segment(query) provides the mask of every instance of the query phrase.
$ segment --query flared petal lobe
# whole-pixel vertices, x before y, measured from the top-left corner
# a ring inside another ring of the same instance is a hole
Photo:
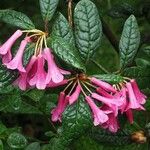
[[[136,82],[133,78],[131,81],[131,83],[134,91],[134,95],[135,93],[136,98],[140,104],[145,104],[146,103],[146,99],[147,97],[140,91]]]
[[[6,55],[8,52],[9,51],[10,53],[12,46],[17,39],[22,35],[22,31],[21,30],[17,30],[4,44],[0,47],[0,54],[2,55]]]
[[[144,110],[146,109],[141,105],[140,104],[137,99],[134,93],[131,83],[126,83],[127,91],[128,91],[129,103],[126,110],[131,109]]]
[[[55,63],[53,56],[51,53],[51,50],[49,48],[45,48],[44,51],[44,56],[47,61],[48,67],[48,72],[46,78],[46,83],[48,83],[52,80],[54,83],[58,83],[63,81],[64,77],[59,69]]]
[[[46,83],[46,76],[47,72],[46,74],[44,66],[45,62],[45,61],[42,55],[43,54],[41,54],[37,56],[37,64],[36,71],[33,75],[33,76],[29,81],[30,86],[35,86],[39,89],[45,89],[47,84]]]
[[[97,106],[89,96],[85,96],[87,97],[85,98],[93,113],[94,123],[95,126],[100,125],[104,123],[108,120],[108,116],[99,108]]]
[[[61,92],[59,96],[58,103],[57,107],[55,108],[51,111],[52,117],[51,118],[53,122],[60,121],[61,122],[62,121],[61,117],[62,119],[62,114],[64,111],[68,102],[68,97],[66,96],[65,98],[65,93],[63,92]]]
[[[19,76],[17,80],[16,78],[16,82],[15,80],[14,85],[18,86],[21,90],[26,90],[29,86],[28,80],[29,74],[29,73],[31,70],[33,66],[33,65],[36,61],[36,56],[32,56],[28,64],[27,63],[26,72],[20,72],[20,76]]]
[[[26,39],[22,41],[18,50],[15,56],[10,62],[5,64],[6,65],[8,69],[12,69],[13,70],[17,69],[21,72],[26,72],[25,68],[23,67],[22,60],[24,51],[26,46],[28,42],[28,40]]]

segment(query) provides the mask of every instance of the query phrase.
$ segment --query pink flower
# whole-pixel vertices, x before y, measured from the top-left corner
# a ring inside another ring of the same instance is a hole
[[[114,114],[113,113],[109,113],[111,114],[108,114],[108,118],[109,118],[107,122],[101,125],[102,127],[106,129],[106,128],[110,129],[108,130],[114,133],[117,132],[120,127],[119,126],[118,121]]]
[[[12,46],[17,39],[22,35],[22,31],[21,30],[17,30],[4,44],[0,47],[0,53],[1,55],[5,55],[9,52],[10,53]]]
[[[114,96],[106,91],[102,88],[101,89],[100,87],[96,89],[96,92],[105,97],[109,98],[113,98]]]
[[[113,93],[117,92],[113,87],[113,86],[108,83],[105,82],[95,78],[96,77],[92,77],[90,80],[91,82],[99,87],[100,87],[109,92],[115,92]]]
[[[95,126],[100,125],[104,123],[108,120],[108,116],[99,108],[97,106],[89,96],[86,96],[85,98],[91,109],[93,113],[94,123]]]
[[[110,98],[104,97],[100,95],[99,95],[96,93],[92,93],[92,97],[97,100],[102,102],[107,105],[111,107],[112,104],[117,106],[121,106],[123,103],[122,99],[114,97],[115,98]]]
[[[46,76],[47,72],[46,74],[44,67],[45,61],[42,54],[39,54],[37,57],[37,62],[36,60],[37,64],[36,71],[34,70],[33,72],[35,73],[32,73],[32,77],[33,76],[29,81],[30,86],[35,86],[39,89],[45,89],[47,84],[46,83]]]
[[[68,82],[68,80],[66,79],[62,80],[64,81],[57,83],[55,83],[51,81],[50,81],[48,85],[47,83],[47,87],[55,88],[56,87],[67,84]]]
[[[137,100],[140,104],[145,104],[146,100],[147,97],[142,93],[141,92],[139,89],[137,84],[135,80],[133,78],[131,81],[131,85],[132,85],[135,96]]]
[[[51,80],[55,83],[57,83],[62,82],[64,78],[63,74],[70,74],[70,72],[63,70],[57,67],[57,64],[56,66],[52,53],[51,55],[51,50],[49,48],[45,48],[44,51],[44,57],[47,61],[48,65],[48,72],[46,78],[46,83],[48,84]]]
[[[133,124],[133,114],[131,109],[129,109],[126,111],[126,115],[130,123]]]
[[[59,96],[58,103],[57,107],[55,108],[51,111],[52,117],[51,118],[53,122],[60,121],[61,122],[62,121],[61,117],[62,119],[62,114],[64,111],[68,103],[68,97],[66,96],[65,98],[65,93],[63,92],[61,92]]]
[[[26,90],[27,88],[28,86],[29,88],[28,79],[29,73],[33,66],[36,60],[36,57],[34,56],[32,56],[28,64],[27,63],[26,72],[20,72],[20,76],[18,77],[19,78],[14,81],[14,85],[20,86],[18,87],[22,90]]]
[[[10,62],[5,64],[6,65],[8,69],[12,69],[13,70],[17,69],[21,72],[26,72],[25,68],[23,67],[22,60],[23,54],[26,46],[28,42],[28,39],[24,39],[21,43],[18,51],[16,54],[16,55]]]
[[[140,104],[137,98],[136,97],[135,92],[134,94],[133,88],[131,84],[132,83],[126,83],[127,91],[128,91],[129,103],[126,109],[126,111],[129,109],[145,110],[145,108],[141,105]]]
[[[81,86],[79,85],[78,84],[74,92],[70,97],[69,99],[69,103],[70,105],[74,103],[76,101],[77,101],[78,98],[80,94],[81,90]]]
[[[10,50],[4,55],[2,55],[2,63],[5,64],[10,62],[12,58],[12,55]]]

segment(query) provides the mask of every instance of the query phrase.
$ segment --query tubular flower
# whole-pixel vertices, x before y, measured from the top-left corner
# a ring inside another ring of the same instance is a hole
[[[5,55],[9,52],[11,51],[12,46],[17,39],[22,35],[22,31],[21,30],[17,30],[4,44],[0,47],[0,53],[1,55]]]
[[[27,37],[26,39],[24,39],[21,43],[16,55],[10,62],[5,64],[6,65],[8,69],[13,69],[11,70],[17,69],[21,72],[26,72],[25,68],[23,67],[22,60],[23,54],[26,46],[28,42],[28,41]]]
[[[18,86],[21,90],[26,90],[26,89],[31,87],[35,87],[39,89],[44,89],[47,87],[55,87],[64,84],[64,75],[68,75],[71,73],[70,72],[59,68],[56,64],[52,53],[50,48],[47,47],[47,41],[46,43],[47,33],[44,32],[36,29],[32,29],[34,30],[26,30],[20,31],[22,30],[17,30],[0,48],[0,56],[1,54],[3,64],[9,69],[13,70],[17,69],[19,72],[19,76],[14,83],[14,85]],[[23,57],[26,52],[26,47],[28,43],[31,44],[35,43],[34,44],[35,46],[34,53],[35,54],[30,57],[29,61],[25,67]],[[16,40],[24,34],[25,33],[26,34],[25,38],[22,40],[19,48],[14,58],[12,59],[11,49]]]
[[[64,103],[60,104],[60,98],[58,99],[58,103],[57,107],[53,109],[52,114],[52,121],[60,121],[62,120],[58,116],[62,116],[62,113],[65,109],[66,105],[71,105],[75,103],[78,99],[81,93],[85,96],[85,100],[86,102],[89,106],[91,110],[93,118],[93,123],[95,126],[99,126],[103,128],[107,129],[112,132],[117,132],[120,127],[119,124],[118,117],[118,113],[122,114],[125,113],[130,123],[133,123],[133,117],[132,110],[134,109],[139,110],[143,110],[144,108],[142,105],[145,101],[146,96],[142,93],[140,91],[134,79],[129,82],[123,81],[123,83],[119,83],[119,85],[112,85],[110,84],[95,78],[96,77],[89,77],[84,74],[78,74],[74,77],[69,79],[64,83],[67,84],[65,88],[61,93],[65,93],[67,100],[63,100],[67,103],[64,108]],[[57,111],[61,109],[57,109],[59,108],[63,108],[62,111]],[[54,110],[56,111],[56,112],[54,116]],[[142,98],[141,102],[140,98]],[[57,116],[55,120],[55,116]],[[97,103],[94,102],[97,101]]]
[[[64,112],[66,105],[67,107],[68,100],[67,95],[66,97],[64,92],[61,92],[58,99],[58,104],[56,108],[55,108],[51,111],[52,117],[53,118],[51,118],[53,122],[60,121],[61,122],[62,121],[61,116],[62,118],[62,113]]]
[[[108,117],[100,108],[98,108],[91,98],[88,96],[85,97],[85,98],[93,113],[94,123],[95,126],[100,125],[108,121],[109,118]]]

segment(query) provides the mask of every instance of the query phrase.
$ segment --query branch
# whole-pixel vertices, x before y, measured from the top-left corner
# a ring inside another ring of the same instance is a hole
[[[103,31],[105,35],[108,39],[116,51],[118,54],[119,52],[119,42],[116,37],[107,23],[102,19],[101,18],[102,21]]]

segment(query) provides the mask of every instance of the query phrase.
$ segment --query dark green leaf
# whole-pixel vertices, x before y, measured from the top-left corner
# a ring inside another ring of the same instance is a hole
[[[18,149],[23,148],[25,148],[27,144],[27,141],[25,137],[19,133],[15,133],[15,132],[11,134],[10,134],[7,140],[8,145],[12,148]]]
[[[40,144],[37,142],[33,142],[35,143],[31,143],[31,144],[27,146],[25,150],[40,150]]]
[[[145,68],[150,67],[150,61],[146,60],[142,58],[138,58],[134,61],[136,61],[136,64],[137,66]]]
[[[119,5],[115,5],[110,9],[108,13],[109,15],[110,16],[115,18],[119,18],[123,17],[128,16],[131,14],[135,13],[135,9],[131,4],[126,2],[122,2],[121,5],[119,2]]]
[[[53,16],[53,14],[54,14],[58,4],[59,0],[40,0],[41,13],[42,15],[44,20],[50,21]]]
[[[19,108],[18,109],[14,109],[14,105],[13,107],[12,105],[9,101],[9,98],[3,97],[5,98],[1,99],[0,104],[0,111],[12,113],[16,113],[17,115],[17,113],[24,114],[42,114],[42,112],[40,111],[35,107],[27,103],[22,101]]]
[[[131,67],[124,70],[124,76],[130,77],[131,78],[136,79],[136,80],[139,84],[139,86],[143,89],[147,88],[148,86],[149,88],[150,82],[150,68],[133,67]]]
[[[53,52],[62,60],[67,63],[67,64],[72,66],[78,69],[84,70],[85,72],[85,68],[83,63],[82,62],[78,52],[74,47],[71,47],[71,46],[68,42],[61,38],[56,37],[52,37],[54,38],[48,39],[48,43],[50,46],[48,47],[52,47]]]
[[[98,12],[98,11],[94,3],[93,3],[89,0],[81,0],[77,5],[75,9],[74,15],[75,31],[76,43],[79,50],[84,61],[88,63],[89,57],[90,59],[93,55],[95,51],[100,45],[100,41],[102,34],[102,27]]]
[[[28,91],[23,94],[24,95],[30,98],[34,101],[36,102],[40,101],[40,100],[43,96],[44,95],[44,91],[42,90],[34,89],[32,89]]]
[[[23,13],[12,10],[0,10],[0,20],[6,23],[10,24],[14,26],[16,26],[20,28],[27,29],[34,29],[35,27],[31,20],[24,14]]]
[[[57,18],[54,24],[53,23],[52,36],[57,36],[62,38],[69,43],[73,45],[74,45],[74,39],[72,29],[71,29],[67,20],[61,13],[59,13]]]
[[[126,130],[119,131],[116,133],[112,133],[109,131],[107,131],[99,127],[97,128],[93,128],[91,133],[89,134],[91,138],[92,138],[98,142],[100,143],[119,146],[124,145],[131,144],[130,135],[131,133],[128,131],[124,131]]]
[[[66,143],[64,144],[69,143],[73,140],[77,138],[81,135],[85,133],[91,126],[91,115],[90,110],[88,106],[85,101],[83,96],[81,96],[76,103],[71,106],[70,107],[69,105],[63,114],[62,130],[63,136],[63,142]]]
[[[16,76],[15,72],[11,71],[7,69],[1,64],[0,67],[0,93],[8,93],[13,90],[13,87],[11,85],[14,80],[16,77]]]
[[[4,150],[3,145],[3,143],[1,139],[0,141],[0,150]]]
[[[19,93],[15,93],[14,95],[8,96],[8,100],[9,104],[12,108],[12,110],[13,108],[15,112],[16,111],[20,109],[22,101],[21,97]]]
[[[117,84],[123,81],[124,80],[122,76],[113,74],[100,74],[98,75],[92,75],[92,76],[104,81],[108,82],[112,84]]]
[[[131,63],[137,52],[140,42],[140,33],[138,27],[138,25],[136,19],[132,14],[126,21],[124,25],[124,26],[122,34],[119,45],[120,53],[120,67],[123,68],[127,66],[127,65]]]
[[[24,53],[23,60],[24,66],[26,66],[28,64],[29,60],[34,53],[35,48],[35,44],[28,44]]]

